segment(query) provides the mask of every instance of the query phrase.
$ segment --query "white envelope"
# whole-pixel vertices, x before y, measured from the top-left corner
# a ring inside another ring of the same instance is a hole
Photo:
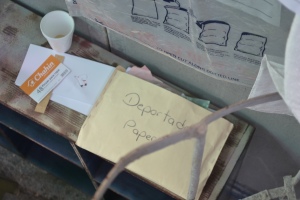
[[[93,61],[78,57],[64,53],[59,54],[65,57],[63,64],[67,66],[72,71],[53,91],[51,98],[54,101],[68,107],[81,113],[85,115],[88,115],[92,107],[101,93],[112,74],[115,69],[114,67]],[[20,86],[51,54],[54,55],[58,53],[50,49],[31,44],[28,50],[20,71],[17,78],[15,82],[16,85]]]

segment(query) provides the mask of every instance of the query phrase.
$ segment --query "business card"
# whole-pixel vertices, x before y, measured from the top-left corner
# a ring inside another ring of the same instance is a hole
[[[71,70],[69,69],[64,65],[57,59],[54,56],[50,55],[42,64],[20,87],[20,88],[34,100],[38,103],[50,92],[69,74]]]

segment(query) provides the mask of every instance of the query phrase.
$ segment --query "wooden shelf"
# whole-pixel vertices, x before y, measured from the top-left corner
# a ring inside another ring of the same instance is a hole
[[[0,115],[0,123],[4,124],[11,129],[16,132],[31,140],[56,154],[66,159],[79,167],[83,168],[82,164],[74,151],[68,140],[52,132],[44,127],[13,111],[7,108],[0,104],[0,113],[5,113],[5,115]]]
[[[17,150],[18,154],[25,158],[25,159],[29,161],[52,174],[64,180],[73,186],[81,190],[87,194],[91,195],[96,191],[85,171],[83,168],[79,167],[72,162],[70,162],[71,160],[66,157],[62,157],[55,153],[49,150],[18,133],[8,129],[7,128],[4,134],[12,143],[12,146]]]
[[[13,144],[10,141],[5,134],[6,131],[7,133],[8,128],[4,126],[1,123],[0,125],[0,145],[10,151],[18,155],[20,155],[20,154]]]
[[[41,17],[10,1],[6,0],[2,4],[11,9],[3,10],[3,18],[0,23],[0,25],[14,24],[19,29],[16,33],[10,36],[10,40],[4,40],[0,42],[2,46],[7,47],[0,53],[0,60],[4,60],[0,68],[0,131],[0,144],[11,151],[20,155],[46,170],[64,179],[88,194],[92,194],[104,178],[113,165],[104,159],[97,156],[80,148],[75,145],[80,129],[86,117],[86,116],[74,111],[54,102],[50,102],[48,106],[45,114],[39,114],[34,112],[35,104],[30,97],[24,94],[14,83],[22,63],[22,59],[20,55],[24,56],[30,43],[44,46],[48,46],[44,37],[38,32]],[[243,121],[232,116],[227,116],[228,120],[234,124],[234,130],[222,151],[218,161],[213,171],[213,175],[209,179],[200,200],[212,197],[217,197],[220,192],[254,129]],[[139,177],[125,171],[112,184],[105,197],[108,200],[122,200],[126,198],[136,200],[158,199],[168,200],[173,198],[169,193]],[[101,48],[78,36],[74,35],[71,49],[67,53],[92,60],[112,65],[119,64],[126,68],[133,65],[133,64]],[[9,41],[18,41],[10,44]],[[0,32],[1,36],[6,33]]]
[[[158,200],[170,200],[174,198],[161,191],[137,177],[125,171],[120,174],[112,184],[110,188],[113,191],[120,194],[126,198],[133,200],[137,200],[141,199],[146,200],[151,200],[154,198]],[[79,147],[77,147],[83,159],[87,166],[87,168],[90,172],[92,177],[97,183],[101,183],[107,174],[113,166],[113,164]]]

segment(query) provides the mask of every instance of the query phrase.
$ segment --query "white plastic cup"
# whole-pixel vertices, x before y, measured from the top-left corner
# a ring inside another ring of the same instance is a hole
[[[74,29],[75,24],[73,18],[66,12],[56,10],[58,11],[53,11],[46,14],[42,19],[40,24],[40,28],[43,35],[45,37],[52,48],[54,50],[58,52],[63,53],[69,50],[71,46]]]

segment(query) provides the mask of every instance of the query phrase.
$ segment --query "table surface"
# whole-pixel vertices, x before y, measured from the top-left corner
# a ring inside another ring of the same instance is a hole
[[[28,48],[30,44],[34,44],[42,46],[48,46],[47,42],[40,32],[39,25],[41,17],[22,7],[8,0],[2,0],[0,3],[1,10],[0,11],[0,97],[0,103],[6,107],[37,123],[43,127],[67,139],[72,142],[76,142],[80,129],[86,117],[86,116],[52,101],[49,103],[45,113],[41,114],[34,111],[36,103],[17,86],[14,83],[18,74],[26,54]],[[234,129],[223,149],[216,165],[214,169],[213,174],[208,181],[200,199],[207,199],[211,196],[212,192],[216,187],[219,192],[224,185],[236,161],[249,138],[246,138],[241,146],[238,145],[243,141],[244,133],[253,131],[252,127],[246,123],[232,116],[227,117],[234,125]],[[72,45],[70,49],[67,53],[77,56],[100,62],[114,66],[120,65],[126,68],[133,65],[133,64],[101,48],[78,36],[74,35]],[[221,184],[217,185],[223,173],[227,175]]]
[[[8,0],[5,0],[0,3],[1,8],[0,15],[1,20],[0,25],[0,86],[0,103],[9,108],[27,117],[48,129],[72,141],[76,141],[81,127],[86,117],[86,116],[52,101],[51,100],[44,114],[40,114],[34,111],[36,103],[17,86],[14,83],[26,54],[28,48],[30,44],[34,44],[42,46],[48,46],[46,39],[42,35],[39,28],[41,17]],[[126,67],[132,66],[133,64],[101,48],[78,36],[74,35],[72,45],[70,49],[67,53],[114,66],[119,65]]]

